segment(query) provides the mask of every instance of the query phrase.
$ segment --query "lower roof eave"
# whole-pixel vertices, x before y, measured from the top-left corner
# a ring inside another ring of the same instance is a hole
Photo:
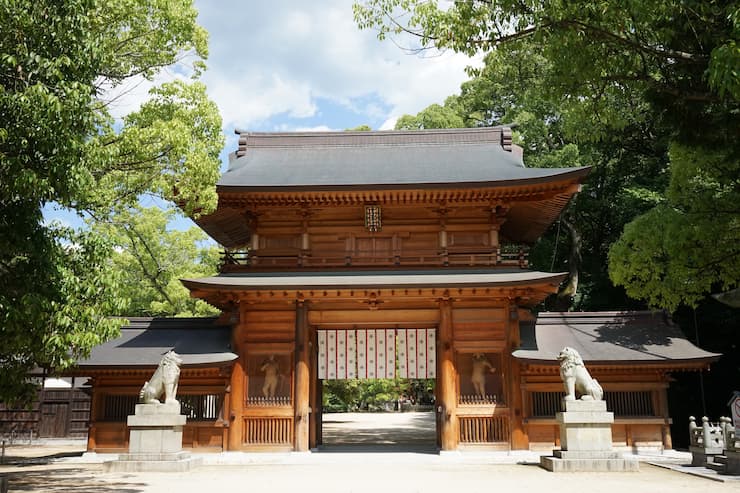
[[[155,371],[159,365],[147,363],[145,364],[129,364],[87,365],[80,365],[64,371],[62,375],[75,376],[84,376],[88,375],[92,372],[131,371]],[[200,363],[192,363],[184,364],[180,366],[181,371],[211,369],[218,369],[232,366],[238,358],[234,353],[233,357]]]
[[[657,368],[675,371],[683,371],[708,369],[711,363],[715,362],[719,359],[721,355],[697,359],[655,360],[611,360],[589,361],[584,362],[586,367],[602,367],[606,366],[617,367],[644,367]],[[549,367],[556,369],[559,368],[559,362],[552,360],[547,360],[528,358],[524,356],[518,356],[514,352],[512,356],[521,363],[534,366]]]
[[[472,271],[468,272],[430,271],[346,272],[337,272],[329,274],[321,274],[302,272],[281,272],[237,274],[224,274],[212,277],[180,280],[190,290],[222,290],[253,291],[278,289],[285,290],[327,289],[394,288],[451,288],[474,287],[509,287],[539,284],[548,284],[557,285],[565,279],[568,273],[548,273],[524,270],[515,271]]]

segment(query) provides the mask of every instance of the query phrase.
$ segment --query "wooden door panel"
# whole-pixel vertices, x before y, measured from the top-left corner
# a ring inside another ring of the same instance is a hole
[[[69,408],[68,403],[43,403],[41,407],[41,420],[38,434],[42,437],[64,437],[67,433],[67,428]]]

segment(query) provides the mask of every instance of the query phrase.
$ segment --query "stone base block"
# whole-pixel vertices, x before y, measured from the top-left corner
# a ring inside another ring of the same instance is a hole
[[[564,412],[599,412],[597,413],[607,412],[606,401],[602,400],[598,401],[594,400],[561,400]]]
[[[709,448],[690,446],[689,449],[692,455],[692,459],[691,466],[698,467],[705,467],[707,464],[712,462],[713,457],[717,456],[722,454],[722,449],[714,448]]]
[[[611,426],[614,420],[613,413],[606,411],[606,405],[604,401],[564,401],[566,412],[560,412],[556,414],[556,419],[559,424],[561,445],[563,450],[576,451],[612,451],[612,431]]]
[[[187,472],[202,465],[202,458],[194,458],[187,452],[181,452],[177,453],[151,454],[120,454],[119,460],[104,462],[104,470],[107,472]]]
[[[610,457],[606,457],[607,453],[597,453],[595,457],[589,457],[586,453],[569,454],[559,454],[565,457],[549,456],[542,456],[540,462],[540,466],[549,471],[554,472],[635,472],[639,471],[639,462],[635,459],[627,459],[620,456],[620,454],[612,452]]]
[[[726,456],[725,462],[726,466],[725,473],[731,475],[740,475],[740,452],[736,451],[726,451],[724,455]]]
[[[180,451],[181,452],[167,453],[134,453],[120,454],[118,458],[119,461],[174,461],[190,459],[192,455],[188,452]]]
[[[181,426],[185,424],[186,420],[186,416],[171,411],[179,410],[179,402],[176,406],[167,404],[140,404],[136,405],[136,414],[128,416],[127,421],[128,426],[133,427],[170,426]]]
[[[182,440],[183,426],[162,426],[140,427],[130,426],[129,449],[129,453],[134,454],[153,454],[174,453],[182,451]]]
[[[148,404],[136,404],[135,409],[135,415],[160,415],[164,414],[175,415],[179,415],[181,411],[181,406],[179,401],[171,401],[171,402]]]
[[[616,451],[577,451],[553,450],[553,456],[560,459],[569,460],[592,459],[606,460],[607,459],[620,459],[623,457],[621,453]]]

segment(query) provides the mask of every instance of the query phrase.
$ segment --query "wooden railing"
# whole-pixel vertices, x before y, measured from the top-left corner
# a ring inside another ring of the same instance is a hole
[[[285,406],[292,406],[291,398],[288,396],[277,396],[273,397],[253,396],[249,396],[247,399],[247,404],[250,406],[264,407]]]
[[[243,442],[247,445],[281,445],[292,446],[293,440],[293,422],[292,418],[278,417],[246,417],[244,420],[244,433]]]
[[[326,250],[309,252],[296,250],[281,252],[268,251],[230,250],[221,252],[221,272],[233,272],[251,269],[275,269],[331,267],[359,267],[428,266],[432,267],[447,266],[455,267],[472,266],[484,266],[528,268],[528,249],[518,245],[504,245],[499,248],[454,248],[438,250],[418,250],[408,251],[380,252]]]
[[[458,405],[496,405],[498,401],[498,397],[496,394],[484,395],[483,396],[475,394],[461,394],[458,399]]]
[[[604,396],[608,410],[614,413],[615,417],[652,417],[656,416],[651,391],[605,391]],[[530,415],[533,417],[554,417],[556,413],[561,411],[561,401],[564,396],[564,392],[532,392],[530,396],[531,410]]]
[[[465,444],[482,444],[504,442],[509,443],[509,420],[507,416],[503,415],[496,415],[492,416],[459,416],[460,443]]]
[[[224,394],[209,393],[211,394],[181,394],[177,396],[181,406],[181,413],[187,416],[189,421],[214,421],[220,417]],[[134,414],[136,405],[139,400],[138,395],[120,394],[109,394],[104,396],[102,412],[96,419],[107,422],[126,422],[128,416]]]

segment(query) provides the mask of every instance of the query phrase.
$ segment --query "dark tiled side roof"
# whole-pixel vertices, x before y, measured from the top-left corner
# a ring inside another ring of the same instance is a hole
[[[525,327],[521,348],[512,354],[517,358],[527,362],[557,364],[556,356],[564,346],[575,348],[587,363],[621,364],[645,363],[652,364],[671,364],[683,362],[706,363],[716,360],[721,355],[705,351],[688,341],[677,326],[661,313],[638,311],[634,312],[578,312],[560,313],[548,312],[539,314],[532,335]]]
[[[183,358],[183,366],[211,366],[231,362],[239,357],[231,351],[231,327],[218,325],[215,318],[173,318],[165,317],[145,318],[131,317],[129,325],[123,326],[119,337],[93,348],[89,358],[79,361],[78,365],[80,369],[102,368],[128,368],[157,366],[163,354],[170,350],[177,352]]]

